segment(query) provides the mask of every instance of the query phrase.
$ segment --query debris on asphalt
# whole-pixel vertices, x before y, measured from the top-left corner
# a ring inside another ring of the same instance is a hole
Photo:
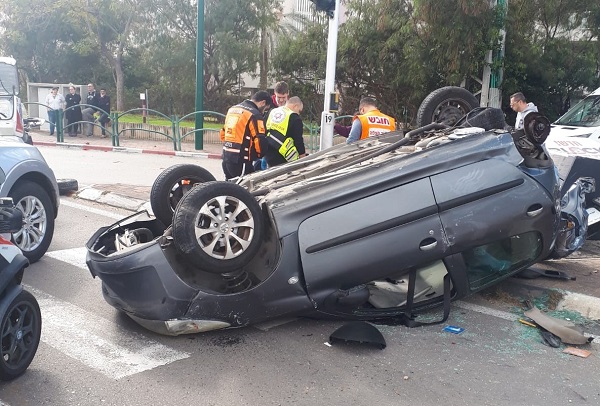
[[[582,327],[571,322],[553,317],[541,312],[537,307],[533,306],[523,314],[531,319],[542,328],[559,337],[564,343],[577,345],[589,343],[593,338],[586,337],[584,336]]]
[[[362,344],[368,344],[373,345],[383,350],[387,344],[381,332],[372,324],[362,321],[354,321],[346,324],[339,328],[331,334],[329,341],[331,344],[335,344],[339,342],[350,343],[352,342]]]
[[[558,348],[561,346],[561,342],[562,343],[560,338],[548,331],[545,330],[541,332],[542,340],[543,338],[543,343],[553,348]]]
[[[523,324],[532,327],[537,328],[538,326],[538,325],[532,322],[526,320],[522,318],[519,318],[518,321]]]
[[[591,352],[587,350],[582,349],[573,347],[568,347],[562,352],[564,353],[580,357],[585,358],[589,357],[591,354]]]
[[[448,325],[448,326],[445,327],[444,326],[443,331],[448,332],[454,334],[461,334],[465,329],[461,327]]]
[[[530,267],[514,275],[515,277],[523,279],[534,279],[542,276],[550,278],[575,281],[576,277],[571,276],[565,272],[547,269],[543,269],[532,267]]]

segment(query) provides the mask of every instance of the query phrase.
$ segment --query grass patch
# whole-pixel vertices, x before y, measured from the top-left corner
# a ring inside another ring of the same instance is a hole
[[[160,116],[153,116],[151,115],[147,117],[146,124],[153,125],[171,127],[172,124],[170,120]],[[118,118],[120,123],[143,124],[143,116],[140,114],[127,114]],[[214,122],[214,120],[208,120],[204,119],[204,128],[211,129],[220,129],[224,125]],[[180,122],[180,127],[189,128],[195,128],[195,120],[186,120]]]

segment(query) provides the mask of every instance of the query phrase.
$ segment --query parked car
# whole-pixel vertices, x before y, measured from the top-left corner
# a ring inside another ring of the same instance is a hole
[[[585,236],[585,213],[580,196],[593,185],[593,180],[581,180],[570,195],[577,203],[564,202],[581,229],[562,221],[557,168],[541,146],[549,130],[549,121],[537,114],[533,133],[510,133],[503,130],[486,131],[481,128],[456,128],[434,123],[404,135],[399,131],[347,145],[338,145],[299,160],[227,182],[208,180],[203,171],[158,177],[171,183],[155,185],[164,195],[159,205],[171,204],[174,210],[161,210],[158,218],[143,211],[97,231],[87,243],[87,264],[93,276],[102,279],[102,291],[107,302],[153,332],[172,335],[243,326],[283,316],[306,316],[366,320],[401,318],[408,326],[417,324],[411,317],[415,310],[443,304],[447,318],[450,300],[460,298],[492,285],[557,252],[566,255],[582,244],[581,231]],[[180,193],[182,186],[197,183],[188,193]]]
[[[32,144],[31,137],[29,131],[29,126],[24,123],[24,116],[23,107],[19,95],[19,82],[15,58],[5,57],[0,57],[0,136],[4,136],[17,137],[25,143]]]
[[[0,136],[0,197],[12,197],[16,207],[23,213],[23,224],[21,230],[12,234],[12,241],[23,253],[31,263],[40,259],[46,252],[51,242],[59,206],[59,191],[55,175],[37,148],[23,142],[15,137]]]

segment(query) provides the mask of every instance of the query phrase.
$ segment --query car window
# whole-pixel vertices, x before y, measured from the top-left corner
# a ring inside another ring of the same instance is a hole
[[[591,127],[600,126],[600,96],[589,96],[577,104],[556,122],[556,124],[584,127]]]
[[[4,62],[0,62],[0,94],[18,94],[18,77],[17,70],[16,66]]]
[[[467,251],[463,252],[463,257],[467,266],[467,270],[470,287],[473,290],[477,290],[503,277],[517,269],[533,263],[540,253],[542,248],[542,239],[540,234],[536,231],[531,231],[495,242],[479,246]]]
[[[4,96],[0,95],[0,120],[12,119],[14,110],[13,108],[14,98],[13,96]]]

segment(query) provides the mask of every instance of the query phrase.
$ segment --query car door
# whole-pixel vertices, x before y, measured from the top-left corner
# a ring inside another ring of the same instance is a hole
[[[461,253],[467,266],[470,288],[474,290],[480,289],[526,265],[533,263],[541,254],[544,249],[548,250],[552,243],[556,212],[555,202],[546,189],[513,165],[499,159],[491,159],[469,164],[431,177],[434,194],[440,211],[440,217],[452,253]]]
[[[394,187],[319,213],[303,221],[299,228],[299,242],[301,259],[306,285],[310,296],[317,303],[334,290],[351,288],[360,284],[406,271],[411,267],[442,258],[449,249],[444,236],[429,178],[424,178],[405,184]]]

